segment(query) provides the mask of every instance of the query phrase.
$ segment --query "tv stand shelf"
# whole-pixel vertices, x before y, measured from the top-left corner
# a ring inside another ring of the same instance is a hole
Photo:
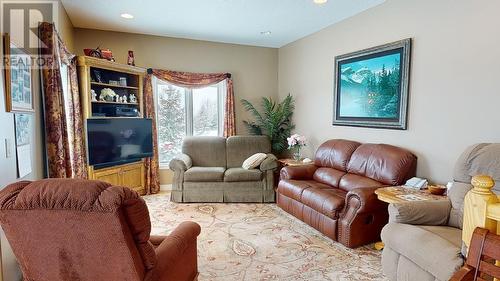
[[[146,194],[144,174],[144,164],[142,160],[137,162],[114,166],[105,168],[94,169],[91,165],[89,171],[89,178],[95,180],[99,180],[107,182],[117,186],[125,186],[130,188],[142,195]]]
[[[146,72],[145,69],[133,66],[125,65],[97,58],[85,56],[79,56],[77,60],[79,80],[79,87],[81,99],[85,130],[84,138],[87,138],[87,119],[104,119],[121,118],[125,119],[136,118],[143,118],[143,80]],[[88,167],[88,175],[89,179],[100,180],[116,185],[128,187],[136,191],[142,195],[146,194],[144,159],[139,160],[141,161],[97,169],[90,165]],[[111,89],[114,93],[122,98],[126,96],[129,102],[130,98],[133,94],[137,99],[137,103],[123,102],[99,101],[100,92],[106,88]],[[111,116],[117,114],[117,107],[127,107],[137,109],[137,116]],[[120,81],[120,79],[126,79],[126,86],[117,85],[109,83],[109,81]],[[92,99],[92,89],[96,94],[97,101]],[[109,116],[99,116],[96,114],[107,115]]]

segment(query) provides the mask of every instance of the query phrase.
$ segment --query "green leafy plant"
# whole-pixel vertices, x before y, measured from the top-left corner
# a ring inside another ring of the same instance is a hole
[[[281,103],[274,101],[270,98],[263,97],[261,101],[262,113],[259,112],[254,105],[247,100],[243,99],[241,101],[246,111],[250,112],[255,119],[255,121],[243,121],[248,130],[249,133],[253,135],[266,135],[270,137],[273,153],[280,154],[288,148],[287,140],[295,126],[292,121],[292,117],[295,106],[293,98],[289,93]]]

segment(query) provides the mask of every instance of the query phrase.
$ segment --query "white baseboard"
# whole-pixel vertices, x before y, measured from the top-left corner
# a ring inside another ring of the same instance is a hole
[[[170,184],[163,184],[165,185],[160,185],[160,191],[171,191],[172,189],[172,185]]]

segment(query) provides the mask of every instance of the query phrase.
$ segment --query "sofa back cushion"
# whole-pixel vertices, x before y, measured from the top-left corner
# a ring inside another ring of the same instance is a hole
[[[320,146],[316,152],[315,159],[315,165],[320,167],[324,167],[333,168],[337,170],[343,171],[347,171],[347,165],[350,159],[352,154],[361,144],[357,142],[353,141],[346,140],[340,139],[333,139],[325,142]]]
[[[500,195],[500,143],[479,143],[481,144],[476,144],[469,147],[463,152],[455,164],[454,177],[454,181],[463,183],[470,184],[473,176],[481,174],[492,176],[496,183],[492,191]]]
[[[318,182],[322,183],[327,184],[333,187],[339,187],[339,183],[341,178],[347,173],[333,168],[324,167],[320,167],[314,172],[313,177],[313,179]]]
[[[186,154],[191,157],[192,162],[192,166],[205,167],[226,167],[226,139],[222,137],[206,136],[198,136],[194,137],[186,137],[183,142],[182,147],[182,152]]]
[[[347,170],[350,173],[370,178],[378,182],[389,185],[401,185],[409,178],[413,177],[416,172],[416,167],[417,159],[415,155],[405,149],[390,145],[384,144],[362,144],[354,152],[350,159]]]
[[[271,144],[269,138],[266,136],[232,136],[226,139],[227,168],[242,167],[243,162],[249,157],[257,153],[266,153],[266,154],[271,152]]]

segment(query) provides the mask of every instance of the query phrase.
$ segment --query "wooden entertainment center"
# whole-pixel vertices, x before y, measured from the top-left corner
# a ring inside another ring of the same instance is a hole
[[[103,119],[112,118],[143,118],[143,80],[146,70],[138,67],[126,65],[92,57],[84,56],[79,56],[77,62],[79,78],[79,86],[84,120],[85,132],[83,137],[87,137],[87,120],[95,118]],[[101,180],[115,185],[126,186],[136,191],[143,196],[146,192],[145,184],[144,159],[130,163],[97,169],[97,168],[91,165],[88,166],[88,173],[89,179]],[[101,95],[103,89],[110,89],[113,91],[105,90],[108,92],[115,93],[115,96],[111,96],[104,100]],[[130,115],[129,117],[123,115]]]

